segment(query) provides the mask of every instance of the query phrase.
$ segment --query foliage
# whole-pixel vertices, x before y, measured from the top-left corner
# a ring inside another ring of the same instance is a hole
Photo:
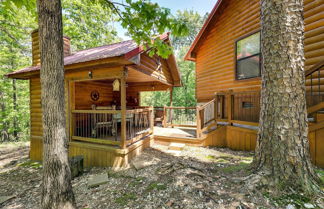
[[[18,140],[18,137],[22,139],[26,139],[28,135],[29,125],[29,101],[28,90],[29,82],[21,80],[14,81],[14,80],[5,78],[4,75],[12,71],[20,68],[29,64],[31,55],[30,53],[31,49],[29,42],[30,42],[30,38],[29,34],[26,34],[26,30],[30,30],[36,26],[35,22],[30,12],[24,8],[19,8],[12,4],[4,4],[0,5],[0,70],[0,116],[0,141],[7,141]],[[10,6],[10,11],[5,9]]]
[[[182,11],[178,10],[176,15],[177,19],[178,19],[185,23],[186,27],[188,28],[188,32],[187,36],[183,37],[178,37],[174,36],[173,39],[173,43],[174,47],[178,50],[182,48],[182,47],[186,47],[190,46],[193,42],[196,36],[202,27],[203,24],[208,16],[208,13],[202,16],[197,12],[192,10],[184,10]]]
[[[116,21],[116,16],[112,12],[110,8],[106,8],[96,1],[72,0],[63,0],[62,4],[63,8],[63,19],[64,35],[66,35],[72,40],[71,43],[74,50],[78,50],[100,46],[116,42],[120,40],[117,36],[117,32],[113,26],[113,22]]]
[[[196,12],[184,10],[185,11],[177,11],[177,18],[184,22],[187,26],[189,30],[188,36],[184,37],[173,37],[173,45],[176,50],[176,57],[179,70],[180,68],[182,83],[182,87],[178,87],[174,88],[173,93],[173,106],[183,106],[187,107],[192,106],[196,106],[195,89],[195,64],[192,62],[182,60],[190,46],[190,45],[199,31],[207,15],[201,16]],[[147,106],[166,106],[170,105],[169,102],[170,92],[143,92],[141,95],[141,101],[142,105]]]
[[[37,27],[36,10],[36,5],[34,1],[14,0],[16,1],[3,1],[0,5],[0,78],[0,141],[9,141],[28,138],[29,124],[29,81],[7,79],[3,75],[31,64],[31,41],[30,32]],[[76,50],[112,43],[118,40],[112,21],[114,21],[115,17],[109,8],[105,8],[97,2],[90,0],[85,1],[79,0],[63,0],[63,9],[64,33],[72,39],[72,47]],[[17,101],[14,103],[14,94],[17,94]],[[16,84],[16,90],[13,89]]]
[[[127,29],[128,35],[132,37],[133,40],[142,45],[146,47],[150,48],[149,54],[152,55],[156,54],[162,57],[167,58],[172,52],[172,47],[160,40],[157,36],[166,32],[171,32],[172,36],[181,37],[188,35],[188,28],[186,24],[183,20],[173,16],[168,8],[160,7],[157,3],[153,3],[148,0],[128,0],[124,3],[120,3],[109,0],[101,0],[102,4],[107,6],[113,10],[119,17],[119,22],[120,21],[123,28]]]

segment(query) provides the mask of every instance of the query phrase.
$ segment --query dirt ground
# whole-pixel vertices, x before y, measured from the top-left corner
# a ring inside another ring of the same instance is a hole
[[[98,168],[86,169],[83,175],[75,178],[72,183],[78,207],[95,209],[106,208],[138,208],[142,209],[161,208],[182,208],[186,209],[195,208],[233,208],[237,209],[258,208],[322,208],[321,202],[307,203],[312,200],[298,197],[271,198],[265,193],[248,189],[242,180],[248,171],[248,167],[252,160],[252,152],[235,152],[227,149],[211,148],[185,147],[183,151],[175,155],[168,152],[167,147],[155,144],[152,148],[146,149],[142,155],[135,159],[135,162],[147,162],[146,167],[136,170],[133,165],[124,170],[114,171],[108,168]],[[3,203],[0,208],[39,208],[42,169],[40,164],[28,160],[28,146],[22,145],[13,147],[0,146],[0,196],[7,196],[11,198]],[[96,175],[108,173],[108,183],[92,188],[88,188],[88,179]]]

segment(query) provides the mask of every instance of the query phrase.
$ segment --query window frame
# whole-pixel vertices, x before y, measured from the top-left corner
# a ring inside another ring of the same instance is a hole
[[[235,40],[235,55],[234,59],[235,63],[235,80],[238,81],[253,79],[256,79],[261,77],[262,60],[261,47],[261,31],[259,30],[249,33],[244,35]],[[260,52],[249,56],[238,59],[237,58],[237,50],[238,42],[244,39],[256,34],[256,33],[260,33]],[[258,76],[246,78],[238,78],[238,74],[237,76],[238,70],[238,61],[244,60],[258,55],[259,57],[259,72]]]

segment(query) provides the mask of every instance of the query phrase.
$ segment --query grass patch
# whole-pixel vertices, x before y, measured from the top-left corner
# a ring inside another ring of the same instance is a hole
[[[323,185],[324,183],[324,170],[322,169],[316,169],[316,171],[322,181]]]
[[[116,198],[115,202],[121,205],[127,205],[128,202],[132,200],[136,200],[136,195],[133,193],[125,193],[120,197]]]
[[[118,171],[108,170],[108,171],[107,173],[109,178],[127,178],[131,179],[135,177],[129,175],[125,175],[122,171]]]
[[[28,161],[18,164],[18,166],[24,167],[28,167],[37,169],[42,168],[42,164],[40,162],[28,160]]]
[[[227,174],[233,173],[238,171],[247,169],[249,167],[250,163],[241,162],[235,165],[227,166],[229,167],[220,168],[222,172],[226,173]]]
[[[158,190],[163,190],[167,189],[167,186],[165,184],[157,182],[154,182],[148,185],[150,186],[147,187],[147,191]]]
[[[279,197],[274,197],[272,196],[268,193],[264,193],[264,196],[271,201],[277,206],[282,206],[280,207],[286,206],[290,204],[295,206],[297,208],[304,208],[304,204],[306,203],[310,203],[310,198],[307,197],[297,193],[291,194],[282,195]]]
[[[233,160],[233,157],[229,156],[219,156],[210,155],[206,156],[207,159],[213,161],[213,162],[222,163],[230,163],[231,160]]]
[[[129,185],[133,187],[138,186],[136,185],[142,184],[145,179],[145,177],[137,177],[134,181],[130,182],[130,184]]]

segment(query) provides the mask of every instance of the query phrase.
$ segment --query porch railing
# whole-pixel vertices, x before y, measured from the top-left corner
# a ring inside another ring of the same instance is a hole
[[[208,130],[211,126],[216,124],[215,109],[215,104],[216,100],[215,99],[201,106],[193,107],[164,107],[164,116],[163,127],[177,127],[196,128],[196,137],[199,138],[201,137],[204,131]]]
[[[195,127],[196,125],[196,107],[164,107],[164,115],[165,113],[164,120],[164,127]]]
[[[95,143],[114,145],[121,147],[123,146],[127,146],[135,142],[152,133],[153,129],[153,108],[145,108],[130,110],[126,110],[126,120],[124,124],[122,121],[122,116],[121,118],[122,110],[73,110],[71,113],[71,128],[70,132],[72,140],[83,141]],[[126,126],[126,134],[124,138],[121,133],[123,124]]]
[[[306,98],[307,106],[310,107],[318,104],[324,101],[324,61],[322,61],[315,65],[305,72],[306,86]]]
[[[136,109],[132,110],[127,110],[126,113],[126,135],[127,145],[131,144],[148,135],[152,133],[153,133],[154,119],[154,111],[153,107],[149,107],[151,108]]]

